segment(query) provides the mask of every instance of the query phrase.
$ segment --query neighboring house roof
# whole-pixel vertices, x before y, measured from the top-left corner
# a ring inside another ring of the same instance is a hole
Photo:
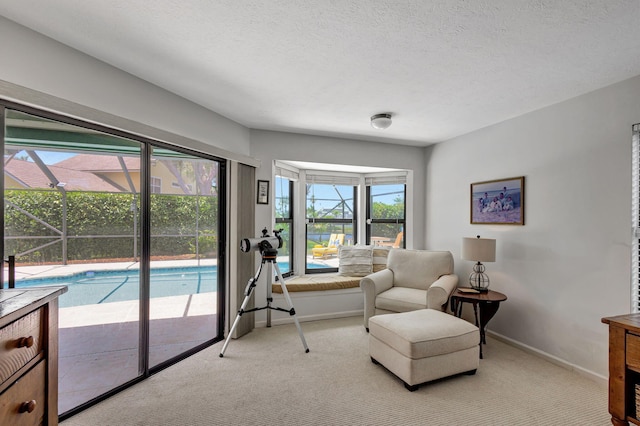
[[[76,154],[74,156],[56,163],[55,166],[68,169],[85,171],[89,171],[94,173],[117,172],[123,172],[123,170],[117,156],[112,154],[108,155],[86,154]],[[139,157],[124,157],[123,155],[124,163],[129,171],[140,171],[140,161]]]
[[[121,190],[108,182],[91,173],[80,170],[73,170],[52,165],[48,165],[49,169],[59,182],[65,183],[64,190],[71,191],[98,191],[121,192]],[[51,181],[35,163],[16,159],[11,159],[5,166],[5,172],[10,177],[22,184],[26,188],[51,188]]]

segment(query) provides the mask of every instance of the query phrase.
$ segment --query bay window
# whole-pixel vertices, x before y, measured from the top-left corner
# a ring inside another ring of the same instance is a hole
[[[276,228],[283,229],[283,247],[279,252],[278,262],[283,275],[301,275],[318,273],[337,272],[339,268],[339,247],[343,245],[369,244],[403,248],[411,244],[411,236],[406,234],[412,223],[411,205],[412,172],[408,170],[342,165],[328,164],[275,160],[274,165],[275,203],[273,212]]]

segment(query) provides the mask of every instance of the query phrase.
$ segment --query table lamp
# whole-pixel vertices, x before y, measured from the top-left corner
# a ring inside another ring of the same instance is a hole
[[[495,262],[495,255],[496,239],[480,238],[479,235],[475,238],[463,237],[462,250],[462,258],[466,260],[470,260],[478,262],[473,266],[473,271],[469,277],[469,281],[471,288],[481,292],[487,292],[490,282],[489,277],[484,273],[485,267],[481,262]]]

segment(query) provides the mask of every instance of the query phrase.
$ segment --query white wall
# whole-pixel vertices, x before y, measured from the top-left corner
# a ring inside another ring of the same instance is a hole
[[[4,18],[0,16],[0,55],[3,59],[0,69],[0,80],[48,94],[111,114],[129,119],[239,154],[248,155],[250,147],[248,129],[213,112],[102,62]]]
[[[630,312],[631,182],[631,125],[640,122],[640,76],[611,86],[454,139],[427,149],[425,155],[427,170],[426,247],[448,247],[454,252],[456,271],[463,282],[471,271],[472,262],[460,260],[462,238],[478,235],[497,239],[497,262],[486,264],[492,288],[509,296],[489,325],[492,331],[551,355],[577,367],[602,376],[608,376],[608,328],[600,322],[602,317]],[[525,226],[499,225],[469,225],[470,183],[525,175]]]

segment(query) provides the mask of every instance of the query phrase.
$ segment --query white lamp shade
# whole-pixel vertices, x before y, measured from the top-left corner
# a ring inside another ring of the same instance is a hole
[[[478,238],[470,238],[464,237],[462,245],[462,259],[480,262],[495,262],[496,244],[496,239]]]

